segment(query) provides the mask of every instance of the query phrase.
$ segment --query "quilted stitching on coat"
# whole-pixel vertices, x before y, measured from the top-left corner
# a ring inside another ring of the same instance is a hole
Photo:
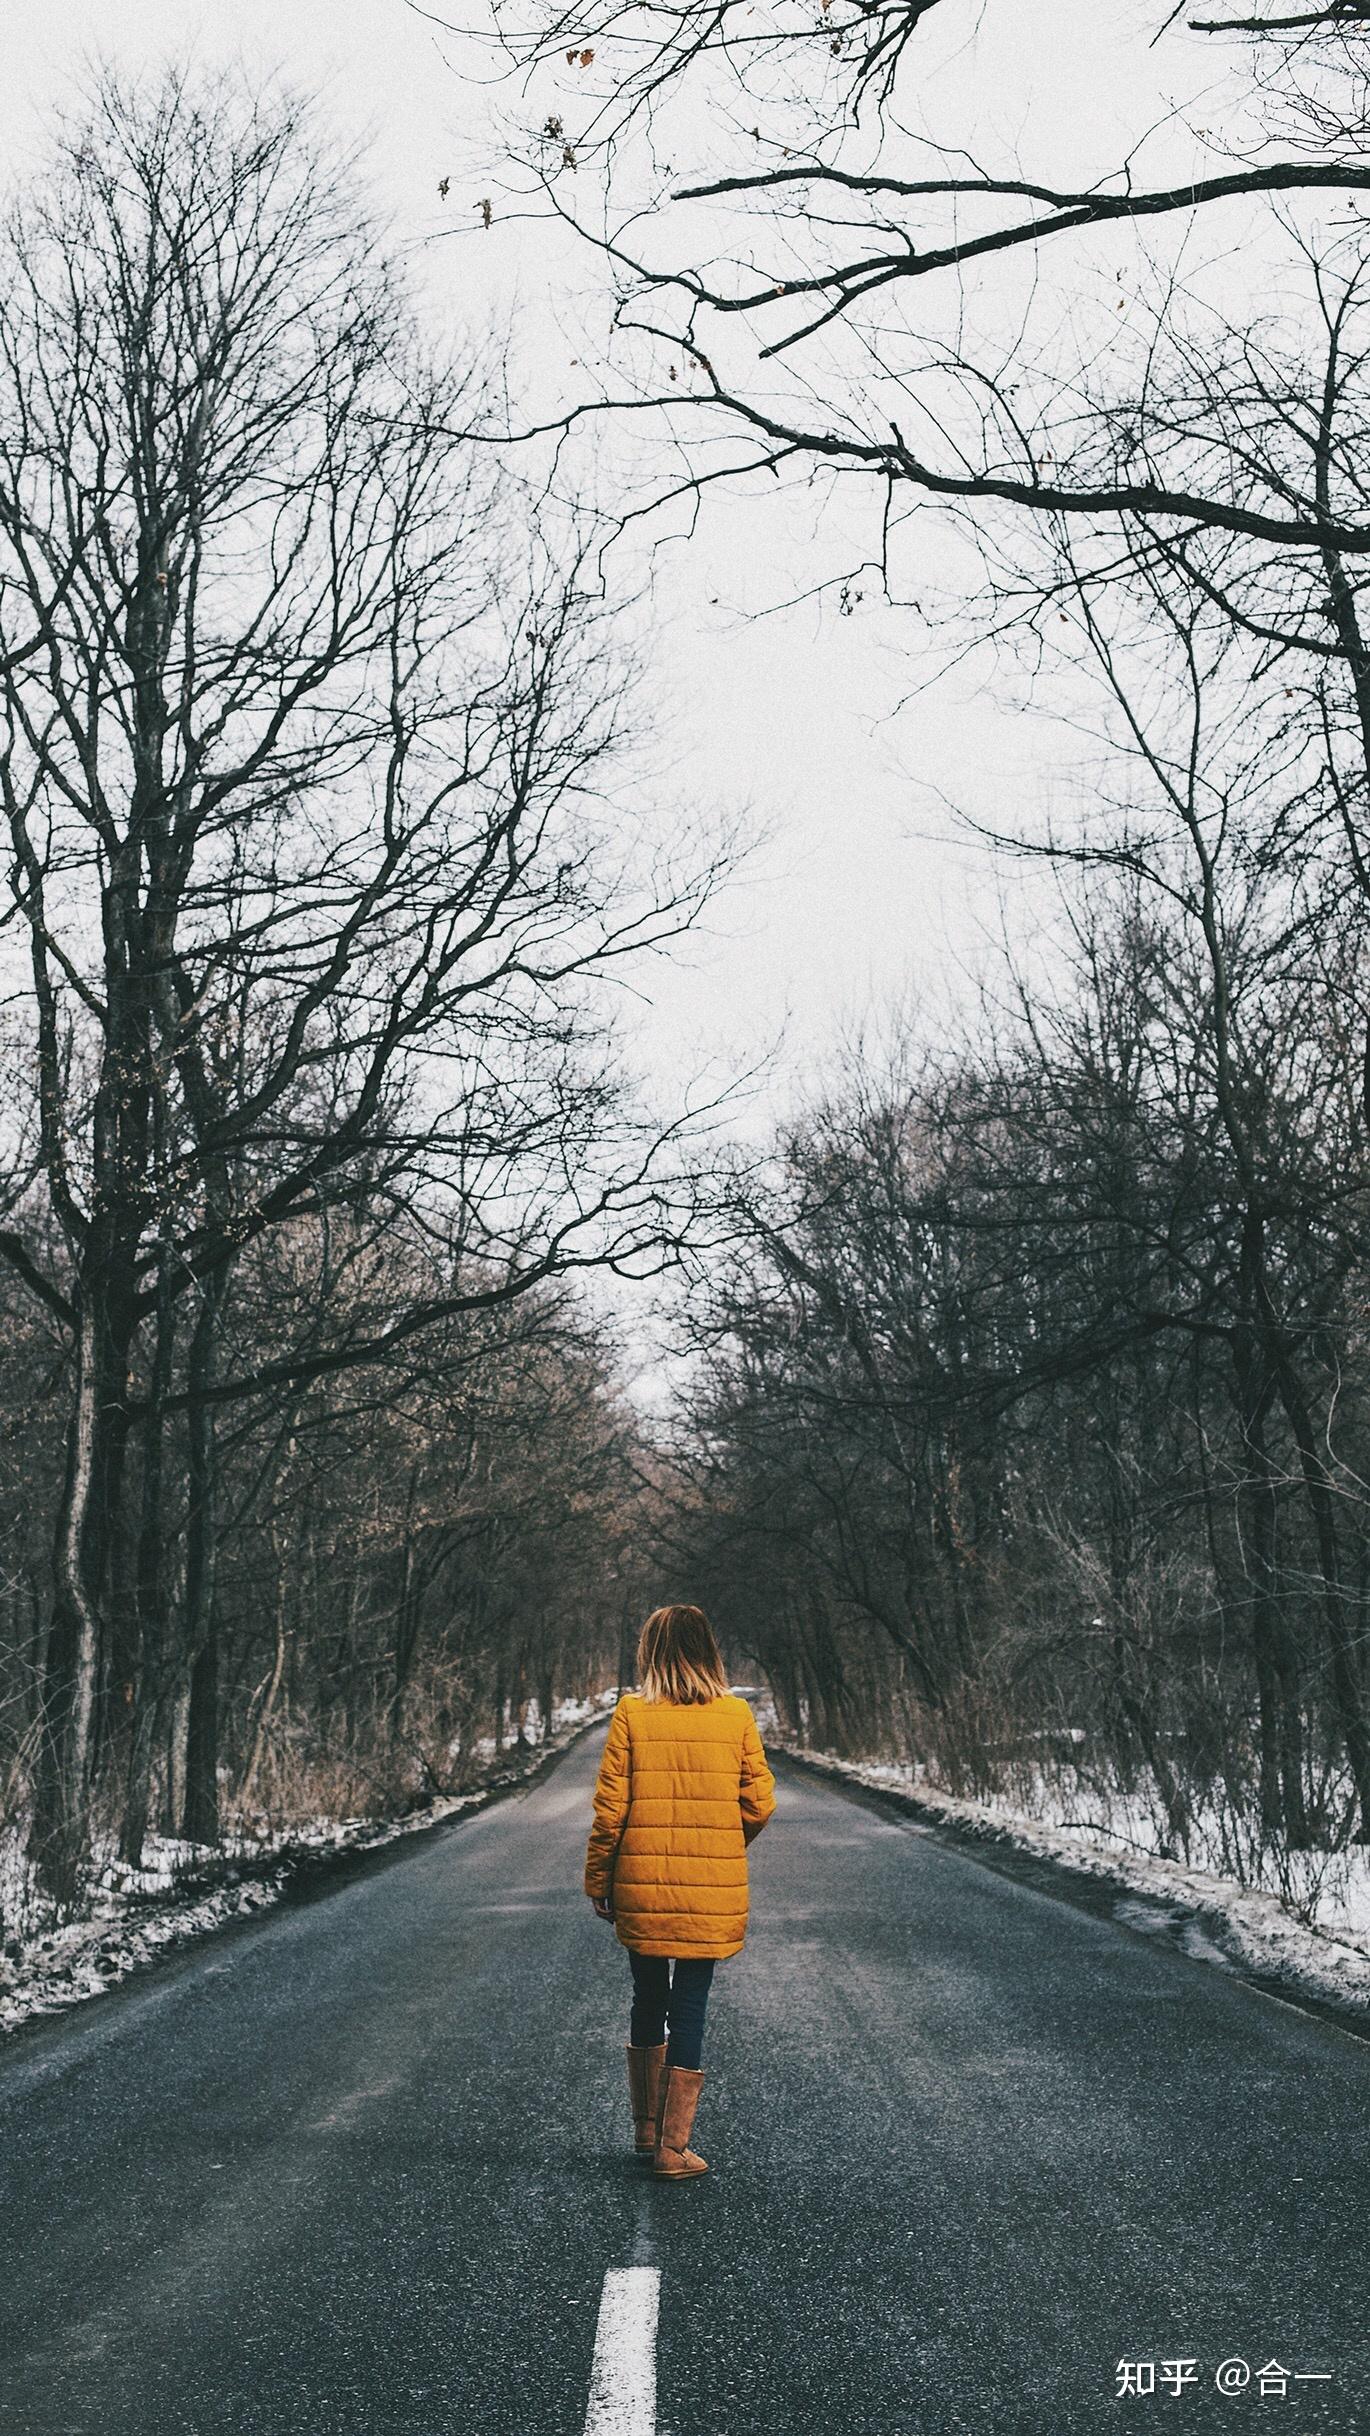
[[[586,1894],[613,1897],[616,1932],[621,1943],[649,1956],[727,1958],[744,1943],[748,1911],[747,1845],[767,1822],[775,1807],[774,1784],[750,1707],[734,1694],[683,1707],[626,1693],[617,1705],[599,1770],[585,1874]]]

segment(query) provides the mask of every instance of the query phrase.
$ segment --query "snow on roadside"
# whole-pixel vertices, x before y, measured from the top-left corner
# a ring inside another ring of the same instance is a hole
[[[242,1836],[214,1850],[149,1838],[149,1869],[136,1872],[109,1858],[98,1868],[92,1914],[24,1941],[8,1940],[0,1959],[0,2037],[37,2016],[53,2014],[104,1992],[153,1960],[228,1923],[274,1905],[308,1864],[379,1847],[480,1806],[515,1779],[506,1764],[483,1785],[465,1794],[441,1797],[425,1808],[391,1819],[317,1819],[297,1824],[269,1845]],[[550,1743],[533,1747],[530,1764],[535,1767],[546,1750],[562,1750],[595,1722],[618,1695],[610,1691],[595,1700],[558,1703]],[[13,1880],[22,1863],[13,1834],[0,1838],[0,1879]]]
[[[1126,1845],[1097,1824],[1062,1825],[1000,1804],[960,1798],[936,1788],[909,1762],[854,1761],[788,1744],[772,1725],[768,1740],[809,1767],[896,1796],[915,1816],[1045,1857],[1150,1901],[1129,1923],[1140,1928],[1164,1926],[1167,1911],[1180,1943],[1196,1958],[1236,1964],[1247,1972],[1283,1982],[1293,1990],[1370,2016],[1370,1855],[1357,1852],[1323,1902],[1318,1925],[1306,1925],[1291,1914],[1276,1894]]]

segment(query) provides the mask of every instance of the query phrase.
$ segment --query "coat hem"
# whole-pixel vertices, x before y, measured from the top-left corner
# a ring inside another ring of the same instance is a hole
[[[666,1942],[656,1937],[645,1943],[626,1936],[616,1927],[616,1936],[625,1949],[649,1958],[726,1960],[741,1951],[745,1940],[739,1939],[720,1948],[715,1944],[702,1944],[692,1941]]]

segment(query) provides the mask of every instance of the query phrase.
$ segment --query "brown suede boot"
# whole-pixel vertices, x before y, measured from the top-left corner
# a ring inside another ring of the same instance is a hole
[[[708,2170],[706,2162],[688,2146],[704,2077],[702,2071],[672,2065],[663,2073],[654,2172],[659,2178],[682,2179],[697,2177]]]
[[[635,2128],[635,2151],[639,2156],[650,2160],[654,2153],[660,2104],[660,2088],[667,2046],[664,2041],[658,2045],[646,2047],[626,2046],[631,2102]]]

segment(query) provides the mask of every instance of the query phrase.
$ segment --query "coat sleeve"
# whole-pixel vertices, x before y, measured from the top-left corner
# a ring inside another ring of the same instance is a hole
[[[741,1770],[740,1801],[745,1843],[750,1844],[761,1831],[776,1809],[774,1777],[767,1764],[754,1717],[748,1707],[745,1721]]]
[[[594,1821],[590,1833],[584,1876],[585,1893],[596,1900],[610,1894],[617,1847],[627,1821],[630,1797],[631,1757],[627,1715],[622,1699],[615,1710],[600,1765],[594,1795]]]

